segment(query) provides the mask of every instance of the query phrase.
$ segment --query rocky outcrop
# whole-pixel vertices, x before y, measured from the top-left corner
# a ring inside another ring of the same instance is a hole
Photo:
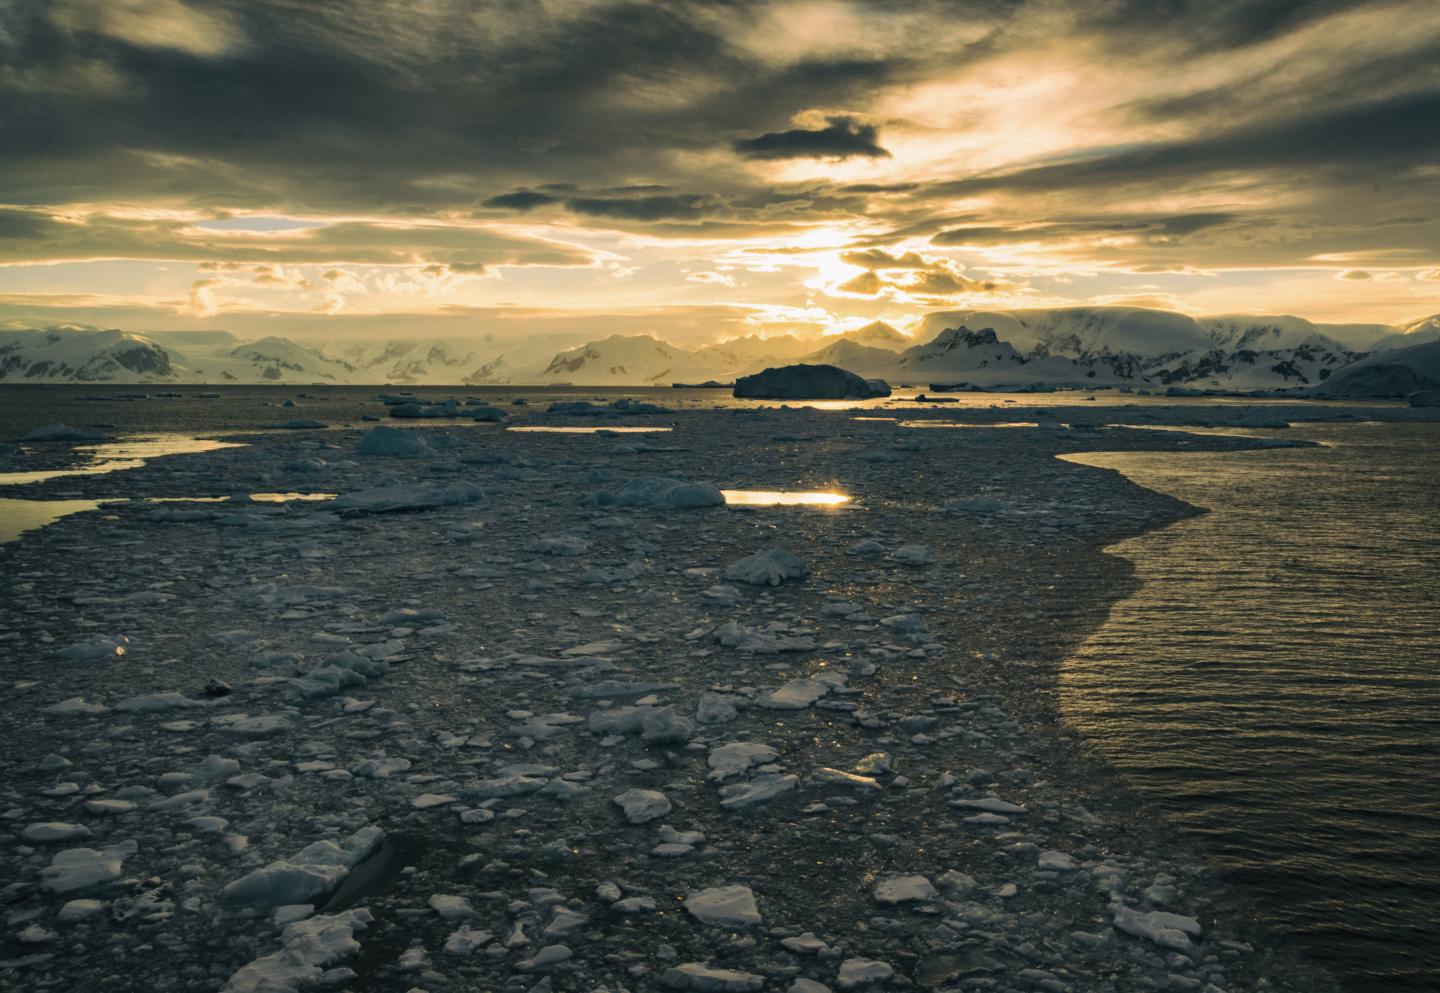
[[[882,380],[868,380],[836,366],[798,364],[768,369],[756,374],[737,379],[733,392],[735,397],[765,399],[865,399],[890,396],[890,387]]]

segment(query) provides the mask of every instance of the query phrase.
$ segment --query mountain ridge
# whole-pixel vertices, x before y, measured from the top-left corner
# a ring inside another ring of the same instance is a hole
[[[753,335],[686,349],[649,334],[614,334],[555,352],[545,339],[494,340],[483,336],[418,339],[337,339],[311,344],[274,336],[246,342],[223,330],[141,332],[64,325],[47,328],[0,330],[0,382],[229,383],[443,386],[528,385],[631,386],[730,380],[774,366],[799,362],[840,365],[863,376],[911,385],[966,384],[973,386],[1124,386],[1251,390],[1311,388],[1372,353],[1440,341],[1440,314],[1399,326],[1317,324],[1292,315],[1222,315],[1198,318],[1136,306],[933,311],[918,320],[913,338],[883,321],[819,338]]]

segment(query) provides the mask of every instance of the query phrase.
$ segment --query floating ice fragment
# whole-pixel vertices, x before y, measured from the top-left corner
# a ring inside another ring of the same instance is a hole
[[[614,802],[621,807],[628,821],[632,824],[640,824],[659,818],[670,812],[672,804],[664,794],[654,790],[630,789],[614,797]]]
[[[850,787],[867,791],[875,791],[881,788],[879,783],[874,778],[852,774],[841,770],[825,767],[816,767],[811,774],[811,781],[816,784]]]
[[[132,839],[98,850],[84,848],[70,849],[58,853],[53,857],[51,865],[41,871],[42,888],[58,894],[119,880],[124,859],[138,851],[138,844]]]
[[[293,993],[316,985],[327,967],[358,954],[361,946],[354,938],[354,932],[362,930],[374,920],[366,909],[355,909],[339,914],[314,917],[287,925],[281,935],[283,946],[280,951],[254,960],[233,974],[220,993]]]
[[[933,551],[928,545],[918,544],[907,544],[895,550],[890,557],[894,561],[903,565],[912,566],[923,566],[933,563],[935,559]]]
[[[109,712],[109,708],[103,704],[87,702],[84,697],[76,696],[67,699],[42,709],[44,713],[66,716],[97,716]]]
[[[882,904],[892,905],[909,902],[928,901],[936,898],[938,894],[935,888],[924,875],[906,875],[890,877],[881,881],[875,886],[874,895],[876,901]]]
[[[400,485],[367,489],[339,495],[329,506],[343,515],[357,515],[417,511],[464,504],[488,504],[484,491],[474,483],[454,483],[441,485]]]
[[[83,825],[60,822],[42,822],[28,825],[21,834],[26,841],[41,843],[58,843],[90,837],[91,830]]]
[[[661,976],[661,983],[671,989],[701,993],[756,993],[764,988],[764,980],[761,976],[736,970],[709,967],[699,963],[687,963],[667,969]]]
[[[794,554],[784,549],[777,548],[751,554],[727,566],[724,572],[724,579],[755,585],[779,586],[784,581],[803,578],[809,574],[808,567]]]
[[[865,986],[886,981],[894,975],[894,969],[889,964],[874,960],[852,958],[844,961],[839,968],[836,979],[838,988],[843,991],[855,990]]]
[[[1201,930],[1200,923],[1193,918],[1162,911],[1140,912],[1116,902],[1110,905],[1114,927],[1122,932],[1148,940],[1163,947],[1185,952],[1191,948],[1191,937],[1199,937]]]
[[[493,938],[493,933],[489,931],[475,931],[468,925],[462,925],[448,936],[443,947],[445,954],[460,956],[468,955],[490,943]]]
[[[704,889],[689,895],[685,902],[685,909],[699,921],[704,924],[729,928],[742,928],[760,923],[761,919],[752,891],[742,884]]]
[[[429,906],[440,916],[442,920],[449,921],[479,917],[467,898],[458,895],[434,894],[428,900]]]
[[[369,456],[421,457],[434,454],[433,449],[420,431],[394,428],[382,425],[371,429],[362,435],[359,447],[359,454]]]
[[[840,686],[844,685],[846,677],[840,674],[823,673],[815,677],[792,680],[775,690],[757,698],[755,702],[757,706],[768,709],[785,710],[798,710],[807,708]]]
[[[711,780],[721,780],[744,772],[752,766],[761,765],[774,761],[778,756],[776,750],[767,745],[749,742],[733,742],[711,750],[707,759]]]
[[[992,796],[976,800],[964,799],[950,801],[950,806],[957,808],[981,810],[993,814],[1022,814],[1028,812],[1024,806],[1006,801]]]
[[[566,945],[550,945],[542,948],[534,957],[516,963],[516,970],[523,972],[531,972],[544,971],[555,968],[572,958],[573,953]]]
[[[227,899],[271,906],[310,902],[331,892],[343,881],[353,867],[375,852],[384,841],[384,830],[372,825],[357,831],[341,844],[326,840],[313,843],[289,859],[275,861],[264,867],[253,871],[224,887],[221,896]]]
[[[1067,872],[1075,871],[1078,867],[1074,860],[1070,855],[1056,851],[1046,850],[1039,855],[1037,863],[1039,869],[1044,870]]]
[[[720,788],[721,807],[732,810],[742,810],[764,803],[799,787],[800,783],[798,776],[793,774],[765,773],[754,777],[747,782],[734,784]]]

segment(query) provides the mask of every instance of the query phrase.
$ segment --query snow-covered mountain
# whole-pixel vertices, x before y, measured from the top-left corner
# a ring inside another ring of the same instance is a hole
[[[920,323],[916,337],[924,342],[945,328],[993,329],[1000,340],[1010,343],[1019,353],[1033,357],[1062,355],[1083,359],[1101,355],[1122,354],[1156,357],[1206,349],[1212,345],[1209,333],[1194,319],[1181,313],[1143,308],[1106,306],[1041,309],[1021,309],[997,312],[979,311],[947,311],[928,314]]]
[[[43,331],[0,331],[0,380],[104,382],[134,382],[165,381],[178,375],[169,352],[144,336],[113,330],[55,328]]]
[[[1432,340],[1425,343],[1403,348],[1378,351],[1334,373],[1312,391],[1320,395],[1340,397],[1404,397],[1419,391],[1440,390],[1440,341]]]
[[[915,341],[884,321],[877,320],[855,330],[832,336],[832,339],[836,338],[859,345],[898,351],[914,345]]]
[[[615,335],[556,351],[566,340],[542,337],[499,341],[491,337],[330,341],[312,346],[277,337],[245,342],[224,331],[133,332],[74,327],[0,331],[0,382],[395,384],[423,386],[536,385],[618,386],[727,381],[775,366],[798,362],[834,364],[866,377],[919,386],[965,383],[978,387],[1131,385],[1137,387],[1251,390],[1312,388],[1376,351],[1440,341],[1440,315],[1402,326],[1316,324],[1298,317],[1226,315],[1197,319],[1169,311],[1130,307],[1073,307],[1000,311],[946,311],[926,314],[910,337],[880,320],[846,333],[817,338],[748,336],[689,350],[648,335]]]
[[[1440,314],[1414,321],[1396,328],[1390,329],[1391,333],[1382,338],[1374,344],[1372,350],[1379,351],[1412,347],[1416,345],[1440,341]]]

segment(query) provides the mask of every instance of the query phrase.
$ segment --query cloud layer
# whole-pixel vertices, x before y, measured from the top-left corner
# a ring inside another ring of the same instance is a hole
[[[695,0],[535,0],[522,15],[510,4],[405,0],[14,0],[0,13],[0,316],[8,296],[115,294],[121,266],[136,286],[124,299],[158,313],[200,295],[206,320],[249,308],[326,312],[426,307],[730,307],[758,314],[810,312],[821,326],[877,316],[904,320],[937,303],[996,306],[1142,297],[1197,309],[1288,309],[1314,316],[1399,320],[1440,308],[1440,105],[1440,8],[1428,0],[1051,3],[1046,0]],[[190,292],[219,263],[299,267],[269,287],[228,277]],[[324,293],[321,272],[349,271],[348,293]]]

